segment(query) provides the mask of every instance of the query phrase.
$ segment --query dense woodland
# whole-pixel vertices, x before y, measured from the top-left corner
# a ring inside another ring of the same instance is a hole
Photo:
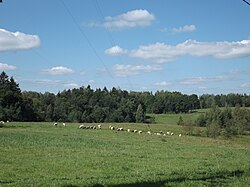
[[[157,91],[156,93],[148,92],[130,92],[116,88],[109,90],[105,87],[102,89],[93,89],[89,86],[70,90],[65,90],[56,94],[50,93],[48,92],[42,93],[27,91],[22,92],[12,76],[10,79],[5,72],[2,72],[0,76],[0,120],[19,121],[54,121],[77,122],[150,122],[151,119],[147,119],[145,113],[152,113],[158,114],[169,113],[184,113],[191,112],[196,109],[203,108],[209,108],[214,105],[221,107],[228,106],[233,107],[236,105],[250,107],[250,96],[245,94],[211,95],[206,94],[199,97],[195,94],[189,95],[183,94],[179,92]]]

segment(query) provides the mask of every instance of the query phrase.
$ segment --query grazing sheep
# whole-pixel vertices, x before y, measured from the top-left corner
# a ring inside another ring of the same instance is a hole
[[[86,127],[84,125],[80,125],[79,128],[80,129],[84,129]]]
[[[180,137],[183,135],[179,134],[179,138]]]
[[[113,126],[109,125],[109,129],[111,129],[111,127]]]
[[[117,131],[123,131],[123,128],[117,128]]]
[[[140,134],[143,132],[141,130],[137,132]]]
[[[175,134],[172,132],[171,132],[170,136],[171,134],[171,136]]]
[[[96,126],[93,126],[93,129],[97,129]]]
[[[151,133],[152,132],[148,131],[147,134],[151,135]]]
[[[138,131],[139,130],[134,130],[134,133],[137,133]]]
[[[88,129],[91,127],[89,126],[84,127],[87,129]]]
[[[160,133],[156,133],[156,135],[160,136],[162,134]]]
[[[166,136],[166,134],[163,134],[163,136]]]
[[[127,128],[127,132],[130,132],[132,130],[128,129]]]
[[[8,123],[9,123],[9,120],[5,121]]]
[[[116,130],[114,129],[116,128],[111,126],[110,129],[112,130]]]
[[[167,135],[170,135],[170,132],[167,132]]]
[[[162,131],[158,132],[162,134],[163,132]]]
[[[64,128],[66,125],[64,122],[63,124]]]
[[[58,124],[59,123],[54,123],[54,126],[57,126]]]
[[[97,129],[101,129],[101,125],[96,126],[99,128]]]
[[[0,124],[4,124],[5,122],[4,121],[0,121]]]

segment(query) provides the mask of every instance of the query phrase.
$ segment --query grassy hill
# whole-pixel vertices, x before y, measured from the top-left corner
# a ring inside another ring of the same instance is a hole
[[[102,124],[102,130],[78,129],[79,124],[70,123],[64,128],[60,123],[58,127],[54,127],[52,123],[9,123],[0,129],[0,186],[76,186],[112,186],[116,187],[129,186],[224,186],[249,186],[250,182],[250,135],[231,139],[214,139],[202,137],[183,136],[179,137],[177,134],[182,133],[182,128],[172,124],[177,116],[166,115],[173,121],[164,123],[148,125],[137,124],[110,124],[117,127],[129,128],[145,131],[141,134],[112,131],[108,128],[109,124]],[[165,136],[149,135],[144,132],[149,130],[153,132],[165,131],[174,131],[174,136]]]

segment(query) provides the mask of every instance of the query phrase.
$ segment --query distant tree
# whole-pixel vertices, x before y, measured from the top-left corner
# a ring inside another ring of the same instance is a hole
[[[144,112],[141,104],[139,104],[137,109],[135,119],[136,117],[136,122],[139,123],[144,123],[145,119],[145,112]]]
[[[182,117],[183,116],[180,116],[177,122],[177,125],[183,126],[184,125],[184,121]]]

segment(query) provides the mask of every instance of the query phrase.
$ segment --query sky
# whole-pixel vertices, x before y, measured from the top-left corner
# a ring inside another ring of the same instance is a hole
[[[76,0],[72,1],[60,0],[45,0],[41,1],[27,0],[4,0],[0,5],[0,71],[5,71],[9,76],[13,76],[18,83],[22,91],[50,92],[57,93],[66,89],[71,89],[89,85],[93,88],[109,88],[116,87],[130,91],[149,91],[154,92],[158,90],[177,91],[187,94],[207,94],[250,93],[250,6],[242,0],[212,0],[208,1],[192,0],[187,1],[179,0],[142,0],[138,1],[108,0]]]

